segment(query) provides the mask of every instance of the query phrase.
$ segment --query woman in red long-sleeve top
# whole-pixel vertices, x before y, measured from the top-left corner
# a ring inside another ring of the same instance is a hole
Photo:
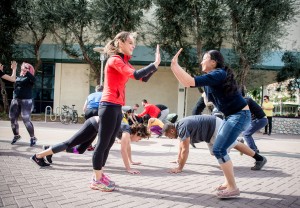
[[[157,46],[154,63],[152,63],[144,68],[137,70],[134,69],[128,62],[132,55],[135,45],[133,34],[129,32],[120,32],[116,37],[107,44],[105,48],[106,52],[110,57],[107,61],[105,68],[105,73],[104,88],[98,113],[99,115],[99,124],[98,139],[93,157],[93,166],[94,172],[93,179],[90,186],[93,189],[103,191],[113,191],[115,187],[115,183],[108,177],[104,174],[102,169],[105,165],[109,152],[109,151],[113,144],[120,127],[122,118],[122,111],[121,107],[125,104],[125,86],[129,78],[140,80],[147,82],[156,70],[161,61],[159,49],[159,46]]]

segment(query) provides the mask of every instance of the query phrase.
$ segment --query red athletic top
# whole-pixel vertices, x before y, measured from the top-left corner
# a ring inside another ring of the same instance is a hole
[[[135,79],[134,78],[133,74],[135,70],[132,66],[128,61],[129,61],[131,57],[126,55],[121,54],[119,55],[112,55],[107,61],[105,68],[105,72],[104,87],[102,96],[101,101],[104,102],[108,102],[116,104],[125,105],[125,86],[129,78]]]
[[[158,118],[159,113],[161,112],[159,108],[156,106],[152,104],[145,104],[144,109],[144,111],[136,116],[141,117],[147,114],[149,114],[151,118]]]

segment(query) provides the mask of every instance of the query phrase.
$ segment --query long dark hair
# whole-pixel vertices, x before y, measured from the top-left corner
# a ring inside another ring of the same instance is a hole
[[[225,95],[230,95],[234,93],[238,90],[238,86],[236,81],[234,77],[234,73],[233,72],[229,67],[225,66],[224,59],[223,55],[218,51],[216,50],[211,50],[207,52],[206,53],[210,55],[211,59],[212,60],[216,61],[217,65],[216,64],[216,68],[221,68],[225,70],[227,74],[226,78],[223,85]]]

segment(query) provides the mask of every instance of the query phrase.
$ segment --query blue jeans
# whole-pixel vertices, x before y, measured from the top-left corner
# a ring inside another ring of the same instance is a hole
[[[268,119],[264,117],[265,118],[257,119],[253,120],[250,125],[245,131],[243,134],[244,136],[244,138],[248,145],[252,150],[256,152],[257,151],[257,147],[252,136],[255,132],[264,127],[268,124]]]
[[[251,115],[249,110],[241,110],[241,111],[226,117],[223,123],[218,132],[215,142],[213,146],[213,152],[215,156],[218,160],[219,164],[221,164],[225,163],[230,160],[230,158],[227,152],[227,149],[235,142],[237,138],[240,134],[242,132],[249,126],[251,119]]]

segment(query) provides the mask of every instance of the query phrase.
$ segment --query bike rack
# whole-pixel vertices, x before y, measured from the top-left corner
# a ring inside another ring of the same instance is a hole
[[[47,121],[47,114],[48,110],[47,112],[48,108],[50,111],[49,116],[51,121],[56,121],[57,116],[61,115],[57,113],[61,111],[60,107],[58,107],[57,106],[56,111],[54,115],[54,119],[52,119],[53,113],[52,107],[50,106],[46,106],[45,111],[45,124]]]

